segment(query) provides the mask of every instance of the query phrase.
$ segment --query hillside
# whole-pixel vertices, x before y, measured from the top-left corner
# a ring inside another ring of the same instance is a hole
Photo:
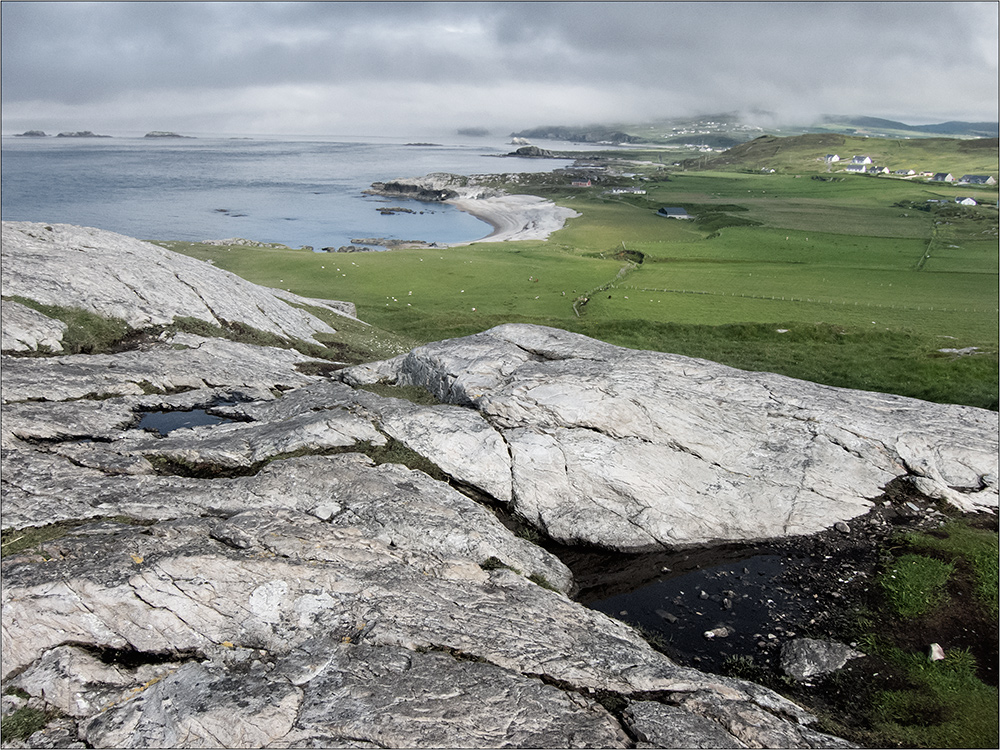
[[[764,135],[717,154],[707,154],[681,162],[683,168],[731,171],[756,171],[773,169],[779,172],[835,172],[844,170],[846,163],[855,155],[868,155],[875,164],[892,170],[912,169],[918,172],[949,172],[958,177],[964,174],[986,174],[998,177],[998,138],[989,138],[968,140],[949,138],[897,139],[870,138],[832,133],[816,133],[786,137]],[[825,160],[826,155],[836,153],[842,162],[828,165]]]
[[[827,116],[816,129],[834,129],[839,132],[880,137],[912,137],[945,136],[972,138],[984,138],[997,137],[1000,126],[995,122],[975,122],[953,121],[924,125],[912,125],[902,122],[872,117],[863,117]]]

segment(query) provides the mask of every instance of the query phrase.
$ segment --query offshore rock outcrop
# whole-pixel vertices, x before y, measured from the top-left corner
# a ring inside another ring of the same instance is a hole
[[[475,337],[421,347],[403,358],[345,370],[344,382],[304,374],[302,353],[172,332],[121,354],[16,357],[16,349],[49,341],[58,325],[5,303],[2,393],[3,603],[2,685],[5,711],[35,708],[49,713],[50,724],[25,741],[34,746],[160,747],[445,746],[848,746],[812,728],[814,716],[755,683],[685,669],[651,648],[633,628],[571,601],[572,575],[554,555],[510,530],[504,506],[551,534],[624,549],[660,542],[694,544],[748,524],[745,537],[798,532],[865,510],[868,489],[906,472],[983,508],[996,501],[987,455],[996,443],[995,415],[828,389],[664,355],[634,352],[545,328],[508,325]],[[42,302],[116,313],[136,327],[174,315],[198,316],[225,307],[226,316],[288,335],[320,329],[283,297],[152,245],[94,230],[4,225],[4,292]],[[145,412],[195,408],[230,418],[228,423],[155,434],[137,427]],[[374,381],[422,384],[446,403],[423,405],[354,387]],[[739,490],[757,514],[775,514],[784,523],[764,530],[727,498]],[[155,287],[173,276],[192,308],[163,299]],[[698,514],[706,520],[686,525],[668,520]],[[693,471],[688,481],[667,473],[678,466]],[[745,419],[762,439],[740,430]],[[777,498],[752,492],[767,486]]]

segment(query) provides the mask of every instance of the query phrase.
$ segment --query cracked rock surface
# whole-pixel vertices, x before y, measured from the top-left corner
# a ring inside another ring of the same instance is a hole
[[[625,350],[551,329],[509,325],[474,337],[422,347],[401,358],[350,369],[342,382],[304,374],[295,367],[309,358],[297,352],[175,333],[118,354],[30,357],[4,355],[2,377],[2,685],[4,714],[28,707],[47,713],[48,725],[23,741],[4,737],[4,745],[40,747],[649,747],[844,747],[845,741],[816,731],[812,715],[763,686],[681,667],[654,649],[630,626],[572,601],[572,574],[554,555],[510,530],[512,512],[561,540],[621,549],[800,533],[860,514],[885,482],[903,473],[980,508],[996,506],[996,414],[818,387],[677,357]],[[314,325],[304,318],[267,313],[269,292],[244,282],[230,287],[198,261],[194,277],[168,272],[181,257],[126,237],[72,227],[4,224],[4,293],[95,310],[145,326],[164,317],[211,315],[299,337]],[[147,412],[200,409],[226,422],[159,433],[138,426]],[[16,312],[11,337],[4,302],[4,341],[43,342],[52,336],[49,320]],[[424,406],[357,387],[372,382],[423,385],[444,403]],[[65,278],[72,252],[88,258],[86,281]],[[165,300],[135,280],[141,275],[175,287]],[[25,261],[9,261],[9,241]]]
[[[937,404],[896,396],[823,386],[768,373],[748,373],[711,362],[667,354],[624,349],[561,330],[529,325],[504,325],[473,336],[425,345],[391,360],[349,368],[340,374],[350,384],[381,383],[423,386],[444,401],[477,410],[510,446],[513,502],[518,512],[559,542],[591,544],[624,551],[719,541],[751,540],[812,533],[866,513],[889,480],[909,475],[923,493],[949,501],[965,511],[997,510],[997,413],[971,407]]]
[[[130,237],[108,231],[71,225],[4,221],[3,226],[2,295],[27,297],[44,304],[78,308],[125,320],[133,327],[172,323],[175,317],[192,317],[220,326],[223,321],[238,322],[281,336],[309,339],[316,333],[333,333],[333,329],[308,313],[285,303],[285,299],[308,304],[311,300],[261,287],[209,264]],[[330,307],[343,315],[345,309]]]

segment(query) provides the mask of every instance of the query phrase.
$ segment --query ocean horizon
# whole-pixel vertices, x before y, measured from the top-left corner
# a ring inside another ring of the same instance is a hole
[[[362,237],[445,243],[470,242],[490,235],[492,226],[450,205],[364,195],[373,182],[420,176],[433,172],[468,174],[512,172],[546,172],[572,163],[568,160],[502,158],[516,148],[506,138],[469,136],[429,142],[370,136],[204,136],[177,138],[146,138],[142,136],[114,136],[109,138],[24,137],[2,136],[2,219],[72,224],[110,230],[142,239],[197,241],[239,238],[294,247],[340,247]],[[412,210],[383,216],[378,209],[395,206]]]

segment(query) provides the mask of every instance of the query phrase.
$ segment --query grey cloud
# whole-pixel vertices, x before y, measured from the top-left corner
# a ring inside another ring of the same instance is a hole
[[[248,91],[310,91],[328,107],[369,94],[368,108],[377,109],[389,100],[374,100],[374,92],[394,91],[394,100],[407,99],[401,89],[421,87],[427,107],[444,114],[468,110],[467,87],[497,92],[495,112],[483,111],[483,118],[523,117],[530,126],[543,114],[603,117],[668,115],[758,107],[771,110],[849,111],[870,114],[985,118],[997,108],[997,6],[993,3],[942,2],[640,3],[17,3],[3,2],[3,97],[5,114],[35,111],[120,107],[159,91],[182,111],[205,115],[206,92],[214,91],[219,100],[246,99]],[[553,104],[555,86],[586,93],[588,100]],[[318,113],[302,111],[303,118],[320,123]],[[622,101],[626,91],[635,93],[634,100]]]

